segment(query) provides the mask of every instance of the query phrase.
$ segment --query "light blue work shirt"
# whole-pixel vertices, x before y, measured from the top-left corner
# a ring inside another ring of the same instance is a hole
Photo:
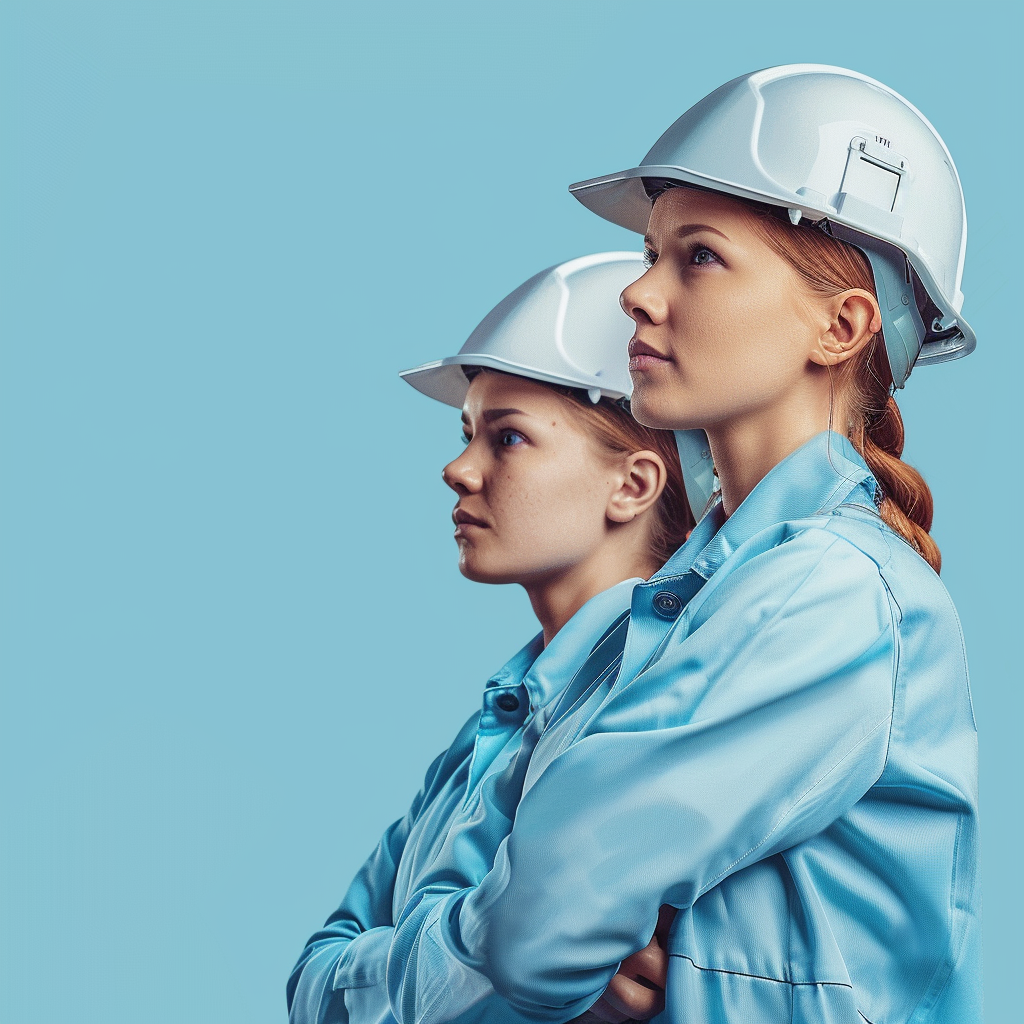
[[[671,930],[664,1024],[918,1024],[980,1021],[980,938],[976,835],[976,737],[960,623],[939,577],[876,513],[877,482],[846,438],[818,435],[772,470],[727,521],[719,504],[709,512],[661,572],[634,590],[619,674],[584,669],[551,706],[527,765],[495,778],[517,799],[513,824],[482,881],[459,871],[468,849],[446,848],[397,921],[386,974],[393,1012],[400,1023],[568,1021],[594,1004],[624,958],[648,944],[661,903],[679,908]]]
[[[602,664],[600,650],[611,650],[616,665],[621,646],[600,643],[604,634],[625,620],[635,579],[626,580],[589,600],[545,647],[540,633],[486,683],[482,709],[467,721],[449,748],[430,765],[422,788],[408,813],[388,830],[347,891],[341,906],[308,942],[288,982],[287,995],[291,1024],[393,1024],[384,978],[394,921],[420,886],[436,860],[447,860],[446,846],[456,843],[460,881],[480,882],[490,870],[498,844],[510,831],[514,802],[505,817],[499,812],[504,805],[492,795],[494,777],[501,775],[515,776],[515,758],[525,768],[548,706],[592,652],[591,669]],[[458,835],[469,828],[473,841],[459,844]],[[480,804],[489,805],[491,813],[481,816]]]

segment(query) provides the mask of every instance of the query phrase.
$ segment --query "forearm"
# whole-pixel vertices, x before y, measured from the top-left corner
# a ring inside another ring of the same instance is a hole
[[[392,1007],[403,1024],[453,1021],[488,985],[507,1003],[509,1021],[566,1022],[591,1009],[622,962],[647,944],[661,903],[685,908],[730,873],[817,834],[859,800],[881,774],[887,747],[895,653],[891,610],[874,568],[825,542],[825,550],[802,555],[783,587],[773,578],[762,593],[737,592],[737,614],[727,607],[634,680],[618,682],[583,733],[565,750],[557,732],[549,738],[553,756],[522,795],[511,832],[479,886],[461,882],[420,891],[402,914],[388,961]],[[841,633],[821,628],[824,611],[844,604],[846,588],[875,585]],[[753,603],[759,619],[745,629],[742,616]],[[807,593],[809,575],[820,584]],[[543,740],[533,758],[543,757]]]
[[[364,1021],[379,1021],[388,1004],[385,977],[388,953],[394,929],[388,925],[355,932],[351,920],[327,926],[311,938],[293,971],[288,986],[289,1024],[360,1024]],[[358,991],[358,995],[346,998],[346,992]],[[353,1008],[364,1007],[361,1012]]]
[[[590,1002],[578,1009],[553,1008],[553,1014],[523,1013],[497,992],[488,973],[494,966],[470,954],[458,935],[450,929],[450,922],[457,922],[462,904],[473,888],[450,891],[434,886],[417,894],[398,922],[388,959],[388,984],[392,1013],[401,1024],[525,1024],[540,1020],[568,1021],[590,1007]]]

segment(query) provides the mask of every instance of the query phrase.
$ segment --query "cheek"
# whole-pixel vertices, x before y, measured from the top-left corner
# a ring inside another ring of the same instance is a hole
[[[506,563],[509,573],[521,572],[525,574],[562,567],[581,561],[604,539],[605,523],[602,474],[599,467],[588,468],[575,460],[561,459],[558,464],[551,464],[527,474],[512,474],[494,481],[492,505],[495,527],[485,546],[479,546],[479,557],[493,561],[495,570],[499,562]]]
[[[572,547],[574,537],[589,537],[603,524],[604,506],[599,496],[602,482],[597,470],[590,472],[578,465],[549,466],[549,472],[537,475],[517,489],[513,482],[508,507],[511,515],[503,518],[507,531],[515,533],[521,542],[534,547]]]
[[[689,426],[711,421],[750,406],[760,405],[791,386],[808,365],[805,354],[810,324],[805,311],[786,290],[790,284],[768,276],[737,284],[723,281],[721,287],[703,286],[689,295],[681,295],[673,310],[670,336],[674,363],[661,372],[634,376],[633,412],[641,422],[653,427]],[[695,423],[683,422],[693,415]]]

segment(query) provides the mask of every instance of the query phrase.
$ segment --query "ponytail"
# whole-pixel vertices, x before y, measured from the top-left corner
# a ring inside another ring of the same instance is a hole
[[[941,567],[941,552],[930,534],[933,515],[933,500],[930,490],[919,472],[901,459],[904,442],[904,428],[901,414],[893,397],[888,398],[882,415],[863,428],[859,436],[852,439],[881,488],[880,516],[887,525],[906,539],[938,573]]]
[[[938,573],[942,559],[937,545],[930,535],[933,512],[932,494],[920,473],[902,460],[904,428],[901,414],[891,393],[892,377],[880,332],[869,341],[863,356],[843,363],[835,372],[849,419],[849,437],[874,476],[881,490],[879,513],[884,522],[910,544]],[[816,228],[790,225],[765,208],[754,207],[754,223],[771,249],[788,262],[813,291],[827,297],[853,287],[876,294],[873,276],[867,259],[857,248],[835,239]]]

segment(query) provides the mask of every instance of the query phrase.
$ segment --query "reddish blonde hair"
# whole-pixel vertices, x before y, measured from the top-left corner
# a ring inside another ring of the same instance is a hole
[[[687,499],[674,433],[670,430],[651,428],[641,424],[619,403],[603,396],[597,404],[591,402],[585,391],[550,385],[571,402],[593,436],[611,455],[620,456],[646,450],[654,452],[660,456],[667,470],[667,483],[658,501],[651,511],[649,534],[651,556],[661,567],[683,543],[695,524]]]
[[[834,370],[834,378],[850,418],[850,440],[862,456],[881,487],[883,496],[879,510],[882,519],[920,553],[937,573],[941,568],[941,554],[930,533],[933,515],[933,497],[921,474],[902,460],[904,429],[901,413],[891,393],[892,377],[881,332],[872,337],[861,356],[847,361]],[[754,209],[752,214],[757,229],[772,250],[789,263],[814,293],[830,297],[853,287],[875,294],[874,280],[867,258],[855,247],[835,239],[816,228],[790,225],[769,211]]]

